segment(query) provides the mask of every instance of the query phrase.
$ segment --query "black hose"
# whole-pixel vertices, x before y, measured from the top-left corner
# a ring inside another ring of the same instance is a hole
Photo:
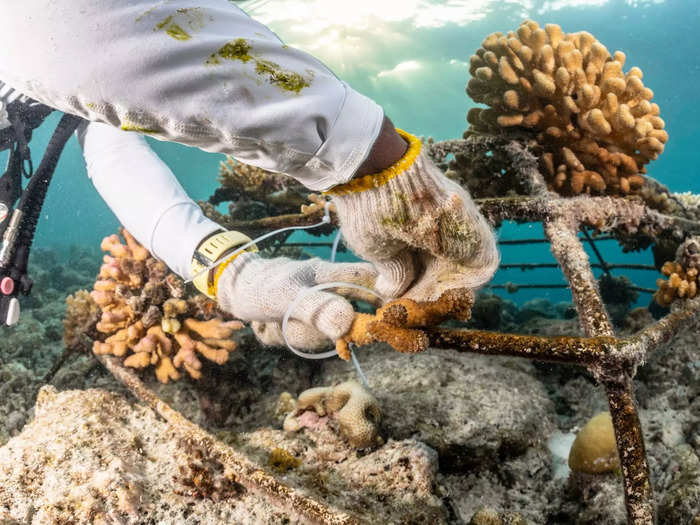
[[[25,190],[17,208],[24,213],[17,244],[28,248],[32,243],[44,200],[60,156],[67,142],[82,121],[79,117],[65,114],[61,119],[45,151],[40,164]]]

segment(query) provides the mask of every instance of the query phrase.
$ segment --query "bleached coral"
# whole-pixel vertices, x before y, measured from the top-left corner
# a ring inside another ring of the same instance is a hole
[[[307,390],[300,395],[295,408],[286,418],[284,422],[284,429],[288,432],[296,432],[305,426],[304,414],[308,411],[313,411],[316,416],[323,417],[328,416],[339,423],[341,433],[353,447],[363,449],[379,443],[378,429],[381,416],[381,412],[378,402],[374,396],[360,384],[354,381],[348,381],[333,387],[318,387]]]
[[[108,354],[123,358],[126,366],[139,369],[153,366],[158,380],[164,383],[180,378],[179,369],[183,369],[193,378],[198,379],[202,376],[200,356],[218,364],[226,363],[230,352],[236,348],[236,343],[230,339],[234,331],[241,329],[244,325],[238,321],[226,321],[217,315],[214,303],[202,305],[199,297],[184,298],[183,283],[161,262],[154,259],[127,231],[121,230],[127,244],[122,244],[118,236],[113,235],[104,239],[101,248],[111,254],[106,255],[91,296],[102,312],[96,330],[107,337],[93,342],[93,351],[99,355]]]
[[[625,194],[641,189],[643,182],[644,165],[663,152],[668,135],[657,104],[651,102],[653,91],[643,85],[641,69],[634,67],[624,74],[625,55],[620,51],[610,54],[606,47],[585,31],[566,35],[558,25],[549,24],[542,28],[534,21],[524,21],[515,32],[490,34],[483,42],[482,46],[470,60],[470,73],[473,77],[467,85],[467,93],[476,101],[489,105],[488,109],[472,108],[466,117],[473,130],[497,131],[521,129],[533,131],[542,150],[541,163],[549,186],[562,194],[598,193]]]

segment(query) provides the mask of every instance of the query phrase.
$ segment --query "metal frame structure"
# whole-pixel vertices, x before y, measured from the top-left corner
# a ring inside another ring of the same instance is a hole
[[[700,222],[662,214],[633,199],[583,196],[564,198],[548,192],[535,163],[527,163],[521,172],[523,185],[530,188],[529,195],[520,197],[498,197],[475,200],[483,213],[496,227],[504,220],[542,223],[547,241],[571,291],[585,337],[541,337],[462,329],[432,328],[427,331],[432,347],[488,355],[510,355],[534,360],[559,362],[585,367],[605,390],[614,427],[621,468],[628,522],[635,525],[650,525],[654,523],[653,495],[642,430],[634,395],[633,379],[638,366],[645,361],[649,353],[666,343],[682,330],[692,328],[700,319],[700,298],[676,302],[668,315],[631,337],[617,337],[603,302],[579,233],[590,228],[616,239],[630,239],[641,235],[681,240],[693,234],[700,234]],[[299,494],[257,467],[164,403],[115,357],[99,356],[100,360],[114,376],[126,385],[135,396],[153,408],[173,426],[175,431],[187,434],[217,451],[244,486],[269,497],[277,504],[310,522],[329,523],[356,523],[357,519]],[[310,213],[285,215],[248,221],[238,221],[217,217],[225,227],[245,231],[252,235],[284,227],[316,224],[323,213],[323,208]],[[443,157],[465,146],[468,139],[431,144]],[[513,141],[508,147],[514,156],[527,156],[526,149]],[[598,265],[605,270],[614,267],[600,260]]]

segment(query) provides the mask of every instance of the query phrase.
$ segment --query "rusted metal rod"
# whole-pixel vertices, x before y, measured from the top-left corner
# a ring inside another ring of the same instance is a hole
[[[201,444],[207,450],[218,452],[221,461],[236,474],[236,480],[251,491],[262,495],[279,507],[288,509],[292,515],[297,516],[306,522],[313,523],[340,525],[359,525],[359,521],[350,515],[330,508],[301,494],[296,490],[279,482],[272,476],[186,418],[163,401],[143,383],[133,371],[123,366],[120,359],[114,356],[102,355],[97,357],[112,375],[125,385],[135,397],[149,406],[168,422],[172,427],[173,434],[180,434],[184,437],[192,439]]]
[[[610,411],[614,425],[616,441],[623,475],[623,484],[628,520],[631,525],[653,525],[654,519],[653,497],[643,435],[633,392],[632,378],[637,369],[627,361],[633,357],[621,353],[618,359],[608,359],[588,364],[588,368],[605,387]],[[572,295],[584,333],[590,337],[614,337],[614,332],[591,269],[589,259],[577,235],[583,216],[559,212],[544,220],[545,233],[550,240],[552,253],[561,266],[564,274],[571,287]],[[608,217],[598,219],[608,221]]]
[[[499,270],[521,269],[526,270],[543,269],[547,268],[552,269],[559,269],[559,265],[556,263],[509,263],[499,265]],[[611,263],[606,265],[609,270],[619,269],[649,271],[659,272],[659,271],[654,265],[636,264],[619,264]],[[591,268],[602,268],[602,265],[595,263],[591,264]]]

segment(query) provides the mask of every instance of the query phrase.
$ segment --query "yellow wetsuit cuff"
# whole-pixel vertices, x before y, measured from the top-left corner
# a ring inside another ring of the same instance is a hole
[[[233,231],[227,231],[215,234],[204,240],[197,249],[192,259],[191,270],[193,277],[193,283],[200,292],[212,299],[216,299],[218,280],[226,267],[240,254],[246,252],[257,252],[257,246],[251,245],[242,252],[236,249],[252,242],[249,237],[239,232]],[[236,252],[223,261],[214,270],[207,270],[210,266],[230,252]]]
[[[397,176],[405,172],[409,167],[413,165],[420,153],[422,145],[420,140],[415,136],[400,129],[396,128],[397,133],[407,141],[409,145],[407,150],[403,157],[390,167],[377,173],[367,175],[353,179],[343,184],[336,186],[322,194],[331,196],[346,195],[380,187],[384,185]]]

